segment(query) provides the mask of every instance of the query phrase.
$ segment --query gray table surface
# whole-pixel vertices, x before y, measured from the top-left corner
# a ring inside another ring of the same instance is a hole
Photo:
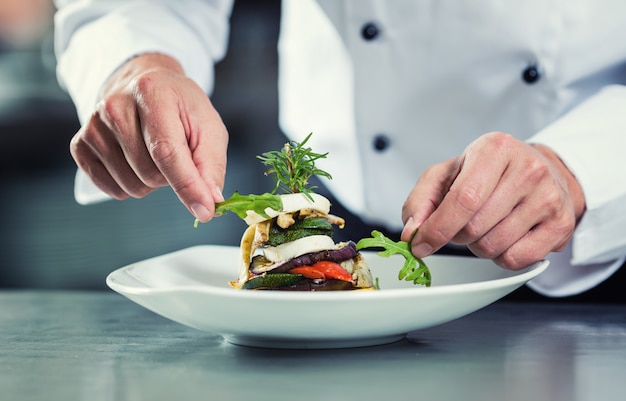
[[[227,343],[218,335],[185,327],[146,310],[117,294],[109,292],[38,291],[0,291],[0,399],[5,400],[266,400],[564,400],[626,400],[626,305],[578,305],[554,303],[512,303],[498,302],[468,316],[440,326],[412,333],[403,341],[382,346],[334,350],[282,350],[242,347]]]

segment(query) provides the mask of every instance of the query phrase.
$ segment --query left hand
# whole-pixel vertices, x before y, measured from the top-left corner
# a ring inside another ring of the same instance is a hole
[[[476,256],[492,259],[498,266],[514,270],[523,268],[543,258],[552,251],[562,251],[570,239],[577,223],[585,211],[584,195],[576,179],[557,155],[545,146],[527,144],[503,133],[490,133],[482,136],[469,145],[459,157],[432,166],[424,172],[411,192],[403,207],[402,216],[404,227],[401,237],[403,241],[409,241],[413,232],[420,228],[412,241],[412,252],[417,257],[426,257],[450,242],[467,246]]]

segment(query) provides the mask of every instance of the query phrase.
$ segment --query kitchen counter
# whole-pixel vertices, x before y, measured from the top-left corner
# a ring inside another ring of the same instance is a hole
[[[244,347],[227,343],[218,335],[189,328],[161,317],[110,291],[13,291],[0,291],[0,392],[3,400],[207,400],[494,400],[626,400],[626,306],[547,303],[498,302],[465,317],[436,327],[411,333],[405,340],[382,346],[333,350],[281,350]]]

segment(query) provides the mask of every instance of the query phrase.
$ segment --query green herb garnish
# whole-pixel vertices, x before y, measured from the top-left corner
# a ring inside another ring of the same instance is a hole
[[[265,175],[272,175],[275,181],[275,186],[271,193],[273,194],[280,189],[287,193],[304,193],[310,199],[312,199],[309,194],[317,187],[308,185],[308,181],[312,176],[318,175],[332,180],[332,176],[327,172],[315,166],[315,162],[319,159],[327,158],[328,152],[323,154],[313,152],[311,148],[304,146],[313,134],[311,133],[300,143],[293,141],[287,142],[280,151],[268,151],[256,157],[262,161],[264,165],[270,167],[265,173]]]
[[[221,202],[216,203],[215,213],[219,215],[223,214],[227,211],[230,211],[236,214],[243,220],[247,215],[247,211],[253,211],[266,218],[270,218],[265,211],[268,208],[278,211],[281,211],[283,206],[280,196],[267,193],[260,195],[240,195],[237,191],[227,199]]]
[[[221,202],[215,203],[215,214],[220,215],[224,214],[228,211],[235,213],[239,218],[244,219],[247,217],[247,211],[253,211],[266,218],[269,218],[265,210],[269,208],[277,211],[281,211],[283,207],[282,200],[280,196],[267,193],[260,195],[241,195],[237,192],[234,192],[229,198]],[[196,219],[194,223],[194,227],[198,227],[199,221]]]
[[[383,248],[383,251],[378,252],[378,256],[388,257],[394,254],[399,254],[403,256],[405,260],[403,268],[400,271],[398,276],[399,280],[413,281],[414,284],[419,284],[428,287],[431,285],[431,276],[430,271],[426,264],[420,258],[416,258],[411,252],[410,246],[410,242],[400,241],[396,242],[384,236],[381,232],[376,230],[372,231],[372,238],[363,238],[356,244],[357,250],[368,248]]]

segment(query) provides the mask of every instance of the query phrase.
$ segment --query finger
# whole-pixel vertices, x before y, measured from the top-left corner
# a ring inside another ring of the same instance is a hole
[[[168,184],[153,161],[146,147],[141,128],[137,110],[136,103],[129,101],[127,96],[111,96],[99,104],[98,111],[102,123],[110,133],[110,137],[116,138],[114,143],[121,148],[124,159],[133,172],[137,177],[147,188],[154,189]]]
[[[498,266],[512,270],[520,270],[546,257],[547,254],[555,250],[564,248],[567,243],[555,243],[555,236],[553,230],[548,228],[549,224],[541,223],[528,232],[498,256],[492,259]]]
[[[513,211],[523,202],[526,191],[520,187],[520,180],[516,176],[509,166],[504,172],[501,178],[491,194],[482,206],[470,220],[451,240],[452,243],[463,245],[474,243],[489,233],[491,233],[496,226],[505,220],[509,222],[516,219],[511,219]],[[536,223],[527,226],[528,221],[536,219],[537,215],[526,216],[531,220],[521,220],[521,227],[530,228]],[[499,240],[505,240],[505,237]]]
[[[402,209],[402,218],[404,226],[401,236],[402,241],[410,241],[413,237],[415,232],[438,206],[443,198],[448,189],[450,183],[454,178],[458,171],[458,164],[455,158],[433,166],[427,169],[418,180],[405,202]]]
[[[81,141],[79,136],[75,135],[70,144],[70,152],[78,167],[86,173],[95,186],[108,195],[115,199],[122,200],[128,198],[128,194],[121,188],[109,173],[98,157],[92,152],[91,148]]]
[[[498,184],[485,203],[472,219],[453,237],[452,242],[457,244],[470,245],[470,249],[478,256],[482,257],[493,258],[501,253],[533,227],[549,215],[555,208],[547,208],[545,203],[549,196],[542,184],[535,179],[536,175],[526,163],[511,163],[504,172]]]
[[[120,188],[129,196],[140,198],[145,196],[155,189],[145,185],[137,176],[130,166],[119,144],[110,128],[103,120],[100,113],[96,112],[89,122],[85,129],[81,132],[80,139],[90,150],[107,171]]]
[[[420,228],[412,243],[412,250],[415,256],[424,257],[439,249],[449,242],[478,213],[494,190],[507,166],[507,157],[495,157],[488,147],[470,145],[462,157],[459,173],[443,198],[440,204],[424,222]]]
[[[207,184],[210,187],[214,202],[219,202],[224,200],[221,191],[224,185],[227,161],[228,133],[226,128],[216,110],[211,106],[208,110],[198,111],[196,113],[204,118],[199,123],[199,135],[195,137],[190,142],[190,148],[192,152],[193,161],[197,168],[202,178]]]
[[[203,154],[197,147],[202,146],[208,146],[196,125],[184,126],[187,121],[181,121],[180,114],[178,107],[162,107],[160,112],[144,114],[140,111],[139,116],[144,133],[146,145],[153,161],[181,201],[195,217],[204,222],[210,220],[214,213],[214,183],[207,182],[201,175],[196,163]],[[196,152],[197,156],[192,153],[192,149]]]
[[[575,228],[575,216],[566,210],[558,197],[551,196],[545,191],[539,191],[533,198],[517,207],[513,213],[475,244],[469,245],[470,249],[479,256],[491,258],[503,267],[511,269],[519,269],[544,258],[550,252],[563,250],[567,244]]]
[[[514,244],[522,238],[542,221],[543,217],[541,211],[531,207],[522,204],[512,210],[506,217],[496,224],[484,235],[477,238],[475,242],[467,243],[468,249],[477,256],[490,259],[495,259],[501,255]]]

